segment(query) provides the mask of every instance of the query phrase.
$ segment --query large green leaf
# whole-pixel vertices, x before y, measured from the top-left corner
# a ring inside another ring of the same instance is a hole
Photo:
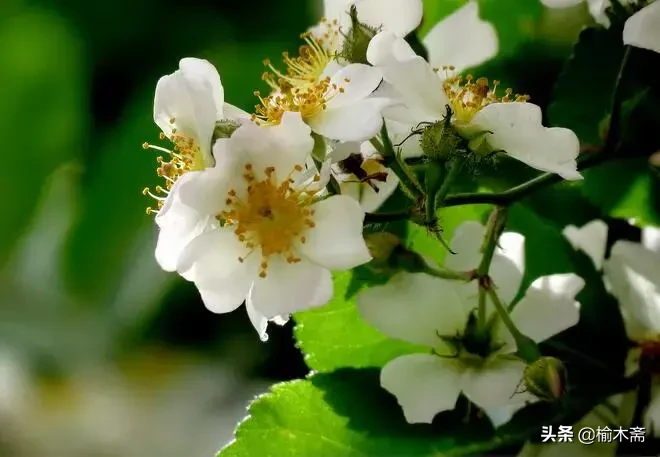
[[[573,55],[566,64],[554,91],[554,99],[548,110],[549,123],[553,126],[560,126],[572,129],[583,143],[597,146],[602,143],[600,128],[601,123],[610,112],[612,97],[623,55],[623,45],[620,32],[598,28],[588,28],[581,33],[578,42],[575,46]]]
[[[660,203],[659,194],[660,180],[648,163],[648,158],[636,158],[632,159],[615,161],[586,171],[583,190],[585,195],[595,204],[602,208],[605,213],[613,217],[627,219],[631,218],[643,225],[660,225]]]
[[[459,410],[438,415],[432,425],[421,424],[413,425],[407,424],[395,399],[379,387],[378,370],[354,370],[350,369],[327,374],[317,374],[308,379],[279,384],[273,387],[271,392],[256,399],[249,408],[249,417],[237,427],[235,440],[218,453],[219,457],[410,457],[461,456],[490,451],[502,446],[519,443],[540,432],[540,426],[552,423],[560,418],[567,424],[575,422],[593,403],[593,399],[584,398],[572,404],[575,409],[560,415],[550,404],[538,404],[517,414],[512,421],[494,433],[487,420],[475,420],[466,425],[464,411]]]

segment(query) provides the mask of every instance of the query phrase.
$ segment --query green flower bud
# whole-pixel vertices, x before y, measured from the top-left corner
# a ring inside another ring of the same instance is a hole
[[[552,357],[542,357],[535,362],[527,366],[524,372],[523,379],[524,385],[527,391],[542,400],[549,401],[555,401],[561,399],[565,393],[566,385],[566,370],[563,363],[559,359]]]
[[[355,5],[351,5],[349,13],[351,20],[351,28],[345,36],[344,44],[340,52],[340,57],[350,63],[357,63],[368,64],[367,57],[367,49],[371,40],[380,30],[359,22],[357,15],[357,9]]]
[[[231,120],[222,120],[216,122],[215,128],[213,133],[212,140],[213,144],[217,139],[225,138],[229,138],[240,126],[238,122]]]
[[[465,151],[465,142],[451,124],[451,114],[449,113],[444,119],[436,122],[429,125],[422,131],[420,143],[421,148],[425,155],[432,160],[444,162],[452,157],[455,153]]]

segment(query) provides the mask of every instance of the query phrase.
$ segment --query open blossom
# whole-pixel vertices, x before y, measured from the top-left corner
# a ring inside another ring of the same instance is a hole
[[[149,194],[157,200],[159,210],[171,204],[174,197],[170,193],[181,177],[190,171],[197,171],[214,166],[215,162],[211,152],[213,136],[217,121],[228,120],[239,121],[249,119],[249,115],[238,108],[224,102],[224,91],[219,74],[213,65],[205,60],[194,58],[185,58],[180,61],[178,70],[159,79],[156,87],[154,103],[154,121],[162,131],[161,139],[168,139],[172,144],[171,149],[145,143],[144,148],[159,150],[167,155],[158,158],[157,174],[164,179],[164,186],[157,186],[155,194],[145,188],[145,194]],[[167,211],[159,213],[155,219],[160,228],[159,241],[156,250],[156,257],[161,267],[167,271],[175,271],[178,258],[182,248],[198,231],[201,226],[187,226],[184,221],[191,219],[165,221]],[[147,208],[147,213],[160,211]]]
[[[265,319],[274,319],[302,309],[324,305],[332,296],[331,270],[349,269],[369,261],[371,257],[362,236],[364,213],[356,201],[346,196],[334,196],[322,199],[317,197],[325,183],[319,178],[301,186],[300,178],[313,145],[309,127],[304,124],[299,114],[287,112],[279,125],[267,128],[245,123],[229,138],[217,140],[214,147],[216,167],[189,173],[190,177],[177,188],[179,204],[169,206],[167,213],[174,212],[181,218],[196,216],[189,224],[206,224],[204,230],[185,247],[177,265],[177,270],[195,283],[206,306],[213,312],[224,313],[234,310],[245,300],[252,320],[259,331],[265,327]]]
[[[381,385],[398,399],[408,423],[430,423],[438,412],[453,409],[460,393],[482,408],[496,426],[506,423],[515,411],[534,399],[528,392],[518,392],[526,365],[513,355],[517,349],[515,341],[498,319],[485,340],[477,340],[470,330],[474,311],[477,307],[478,287],[475,281],[468,283],[437,278],[421,273],[400,272],[385,285],[372,287],[357,296],[357,305],[363,318],[385,334],[430,348],[428,352],[401,356],[388,363],[381,372]],[[573,274],[557,274],[536,279],[511,312],[511,318],[521,332],[539,343],[576,324],[579,318],[579,305],[574,298],[584,285],[584,280]],[[491,275],[500,299],[507,304],[512,302],[520,287],[524,268],[524,239],[519,233],[504,232],[501,237],[491,265]],[[477,222],[466,222],[458,228],[452,242],[452,248],[457,254],[448,258],[444,265],[456,271],[469,271],[478,267],[485,228]],[[496,319],[492,306],[488,302],[487,315]]]
[[[625,23],[623,34],[623,40],[625,44],[653,51],[660,53],[660,2],[654,1],[642,9],[631,16]]]
[[[422,58],[416,55],[406,42],[386,32],[381,32],[372,39],[367,55],[370,62],[382,70],[384,79],[390,85],[398,104],[387,109],[384,114],[392,120],[409,125],[412,129],[421,122],[432,123],[443,119],[447,113],[447,105],[451,108],[453,126],[469,143],[473,150],[504,151],[508,155],[539,170],[556,173],[568,180],[583,179],[577,168],[576,158],[579,152],[579,140],[573,131],[563,128],[547,128],[542,125],[542,115],[540,107],[528,102],[526,96],[513,96],[510,90],[505,91],[505,96],[497,96],[497,81],[491,86],[486,78],[476,79],[452,75],[450,67],[438,72]]]
[[[629,354],[627,371],[631,374],[638,370],[640,360],[648,360],[653,373],[652,398],[645,415],[646,427],[660,437],[660,368],[657,363],[660,358],[660,269],[660,228],[646,227],[642,230],[641,244],[625,240],[619,240],[613,245],[609,257],[601,261],[605,281],[609,291],[619,302],[628,338],[637,345]],[[601,258],[600,251],[604,252],[607,238],[606,225],[604,234],[602,227],[594,233],[594,227],[605,226],[604,222],[596,220],[579,229],[573,229],[572,242],[576,248],[582,250],[593,259],[596,265]],[[597,248],[598,254],[594,257],[593,253]]]

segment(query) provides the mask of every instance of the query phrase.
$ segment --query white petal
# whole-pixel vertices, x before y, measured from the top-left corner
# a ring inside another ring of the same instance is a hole
[[[344,91],[338,92],[327,103],[328,109],[337,108],[343,106],[350,105],[371,95],[381,82],[382,78],[382,74],[380,70],[374,67],[368,65],[355,63],[347,65],[334,74],[331,79],[331,83]]]
[[[390,104],[390,100],[378,98],[367,98],[348,105],[344,105],[337,107],[329,107],[308,121],[314,132],[334,140],[347,141],[363,141],[368,140],[375,136],[382,126],[382,110]]]
[[[219,76],[213,66],[209,62],[198,59],[183,59],[180,63],[180,69],[169,75],[163,76],[157,83],[154,102],[154,121],[169,138],[175,128],[180,134],[193,138],[199,146],[205,160],[211,161],[210,149],[212,135],[218,115],[218,111],[222,109],[222,104],[216,105],[218,101],[222,102],[223,94]]]
[[[627,20],[624,27],[623,36],[623,40],[625,44],[653,51],[660,53],[660,2],[655,2],[651,3],[636,13]]]
[[[266,179],[265,170],[269,167],[275,167],[275,176],[278,182],[283,182],[293,170],[296,165],[304,167],[313,148],[313,141],[310,128],[303,122],[300,113],[285,112],[279,125],[266,128],[258,126],[252,123],[245,123],[238,128],[229,139],[218,140],[214,147],[214,154],[219,161],[221,156],[228,156],[232,159],[251,164],[255,175],[257,179]]]
[[[339,25],[344,33],[348,33],[351,25],[349,14],[350,7],[356,0],[323,0],[324,12],[323,16],[328,20],[337,20]]]
[[[610,27],[610,21],[606,13],[606,9],[610,4],[610,0],[587,0],[589,11],[592,16],[597,23],[605,27]],[[624,0],[624,3],[628,1]]]
[[[487,136],[488,142],[494,150],[504,150],[510,156],[538,170],[556,173],[568,180],[578,180],[583,178],[577,170],[576,159],[579,153],[579,142],[576,135],[570,130],[562,128],[546,128],[541,125],[541,109],[532,103],[520,102],[509,103],[495,103],[487,106],[479,111],[472,120],[471,125],[493,133]]]
[[[466,221],[456,228],[450,244],[452,250],[456,254],[449,254],[446,258],[444,265],[448,268],[457,271],[469,271],[477,268],[482,258],[481,249],[486,232],[486,228],[480,223],[475,221]]]
[[[233,232],[221,229],[204,233],[196,238],[184,249],[177,267],[179,271],[185,272],[193,278],[207,308],[216,313],[225,313],[236,309],[245,299],[258,272],[258,256],[253,255],[247,256],[246,248],[237,238]],[[244,262],[239,262],[239,258],[247,258]]]
[[[660,254],[660,228],[652,227],[644,227],[642,230],[642,245],[647,249],[653,252]]]
[[[441,119],[445,114],[449,101],[443,88],[441,79],[429,64],[421,56],[407,61],[382,67],[383,77],[401,96],[406,105],[414,111],[425,113],[424,118],[418,119],[418,122],[434,119]]]
[[[641,244],[625,241],[618,241],[613,247],[609,259],[604,262],[604,273],[613,295],[619,300],[628,335],[631,339],[639,341],[655,337],[660,331],[660,272],[657,267],[660,263],[660,256],[646,249]]]
[[[181,184],[178,192],[179,198],[183,204],[195,210],[199,213],[206,216],[215,216],[225,208],[227,195],[231,188],[239,190],[244,186],[240,186],[241,182],[241,169],[234,166],[217,166],[197,172],[189,172],[179,179],[187,178]],[[220,143],[225,140],[220,140],[216,144]]]
[[[511,313],[511,318],[521,332],[536,342],[541,342],[577,324],[579,317],[579,304],[574,297],[581,291],[585,284],[584,280],[575,274],[569,273],[567,274],[556,274],[539,278],[534,281],[521,300],[515,307]],[[507,332],[503,325],[498,325],[498,332]]]
[[[530,400],[528,395],[518,393],[526,366],[523,361],[503,358],[494,358],[487,361],[485,365],[477,368],[472,368],[465,372],[463,379],[463,391],[470,401],[485,409],[507,407],[523,407],[526,400]]]
[[[522,281],[524,273],[525,239],[521,234],[510,232],[504,232],[498,241],[498,246],[493,257],[490,268],[489,273],[493,281],[500,299],[506,304],[510,304],[518,294]]]
[[[369,63],[375,66],[381,66],[394,64],[416,58],[417,55],[407,42],[402,38],[389,31],[382,31],[375,35],[369,43],[366,56]]]
[[[209,85],[212,90],[211,95],[216,111],[216,120],[223,119],[224,97],[224,89],[221,82],[220,76],[216,68],[207,60],[195,58],[182,58],[179,63],[179,67],[186,79],[201,86]]]
[[[439,336],[455,336],[463,331],[467,321],[467,316],[463,308],[463,303],[454,286],[456,282],[432,277],[422,273],[414,273],[400,272],[392,277],[387,284],[371,287],[359,293],[356,299],[356,304],[362,317],[368,322],[386,335],[429,347],[443,346]]]
[[[245,111],[235,106],[228,103],[224,103],[222,112],[222,116],[221,120],[226,119],[244,121],[248,121],[251,119],[251,115]]]
[[[364,218],[364,212],[356,201],[347,196],[337,195],[323,200],[312,207],[315,212],[314,217],[315,227],[307,231],[305,235],[306,240],[297,247],[301,253],[309,260],[330,270],[346,270],[368,262],[372,258],[365,243],[362,233],[362,225]]]
[[[423,13],[422,0],[357,0],[355,4],[357,8],[358,20],[361,22],[376,28],[380,27],[384,30],[388,30],[401,37],[405,37],[409,33],[415,30],[421,22]]]
[[[501,407],[487,407],[482,409],[486,415],[491,421],[494,427],[497,428],[506,423],[510,421],[515,412],[522,407],[519,405],[509,405]]]
[[[275,257],[270,259],[266,278],[258,278],[250,295],[254,308],[268,319],[323,305],[329,301],[332,296],[333,288],[331,274],[327,269],[306,261],[290,264],[283,259]]]
[[[579,228],[573,225],[566,226],[563,233],[574,249],[583,251],[592,261],[596,269],[601,270],[605,255],[608,232],[608,226],[603,220],[594,220]]]
[[[496,56],[499,48],[499,42],[496,30],[492,24],[479,18],[479,10],[477,1],[472,0],[436,24],[423,39],[423,43],[427,48],[429,56],[429,62],[432,66],[437,67],[452,65],[456,67],[457,72],[480,64]]]
[[[247,297],[245,303],[249,319],[260,337],[261,341],[265,342],[268,341],[267,327],[269,322],[273,322],[278,325],[283,326],[288,322],[288,318],[280,316],[276,316],[270,320],[260,313],[254,306],[252,301],[251,290]]]
[[[193,238],[207,230],[214,227],[213,219],[206,215],[198,212],[181,201],[179,191],[182,184],[192,178],[195,174],[184,174],[173,186],[163,206],[154,220],[159,227],[159,231],[155,255],[160,266],[166,271],[172,272],[176,270],[176,266],[182,250]]]
[[[460,381],[460,366],[456,364],[454,360],[427,354],[413,354],[397,358],[390,362],[382,369],[380,378],[381,386],[396,397],[403,410],[406,420],[410,423],[431,423],[436,414],[454,408],[461,388]]]
[[[351,154],[355,154],[359,153],[360,149],[360,142],[338,142],[333,145],[331,151],[328,155],[334,163],[347,159]]]

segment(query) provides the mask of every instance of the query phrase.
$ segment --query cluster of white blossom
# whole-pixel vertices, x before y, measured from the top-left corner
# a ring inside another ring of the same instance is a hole
[[[325,0],[325,18],[301,36],[305,42],[297,56],[283,55],[283,68],[266,61],[263,79],[272,90],[267,96],[255,92],[258,103],[251,114],[226,103],[219,73],[208,61],[191,58],[181,60],[179,70],[158,80],[153,117],[172,147],[144,146],[165,152],[157,170],[166,183],[147,193],[158,201],[156,221],[160,229],[155,256],[164,270],[176,272],[196,285],[206,306],[215,313],[231,312],[245,302],[250,319],[264,341],[268,322],[284,323],[293,312],[325,305],[333,295],[331,271],[351,269],[373,260],[363,235],[364,214],[376,211],[405,178],[386,166],[384,144],[400,144],[403,158],[439,153],[417,138],[407,139],[415,130],[443,124],[474,158],[503,153],[538,170],[557,174],[567,180],[582,180],[576,161],[581,145],[571,129],[543,127],[541,109],[525,96],[498,89],[498,82],[457,73],[496,55],[499,43],[491,25],[480,20],[477,1],[471,1],[434,27],[422,41],[428,50],[428,61],[417,55],[404,38],[419,27],[422,17],[422,0]],[[521,234],[503,232],[493,253],[489,273],[475,281],[443,279],[426,273],[399,272],[386,284],[365,289],[356,300],[363,319],[388,335],[422,345],[429,351],[393,359],[382,371],[381,385],[397,397],[409,422],[431,422],[437,412],[453,409],[460,393],[481,407],[496,426],[508,421],[514,412],[537,397],[518,389],[532,362],[513,355],[521,350],[515,329],[532,342],[541,342],[578,323],[579,305],[575,299],[585,282],[571,273],[536,278],[524,293],[520,291],[524,270],[524,240]],[[649,316],[650,284],[660,285],[660,280],[642,282],[627,263],[629,250],[641,248],[618,244],[605,268],[614,292],[628,306]],[[475,222],[466,222],[456,230],[445,268],[461,272],[477,272],[483,254],[480,249],[488,229]],[[651,49],[659,30],[648,26],[660,9],[655,2],[631,18],[624,33],[628,43]],[[657,288],[654,297],[656,332],[660,331]],[[646,289],[635,295],[629,285],[631,281]]]

